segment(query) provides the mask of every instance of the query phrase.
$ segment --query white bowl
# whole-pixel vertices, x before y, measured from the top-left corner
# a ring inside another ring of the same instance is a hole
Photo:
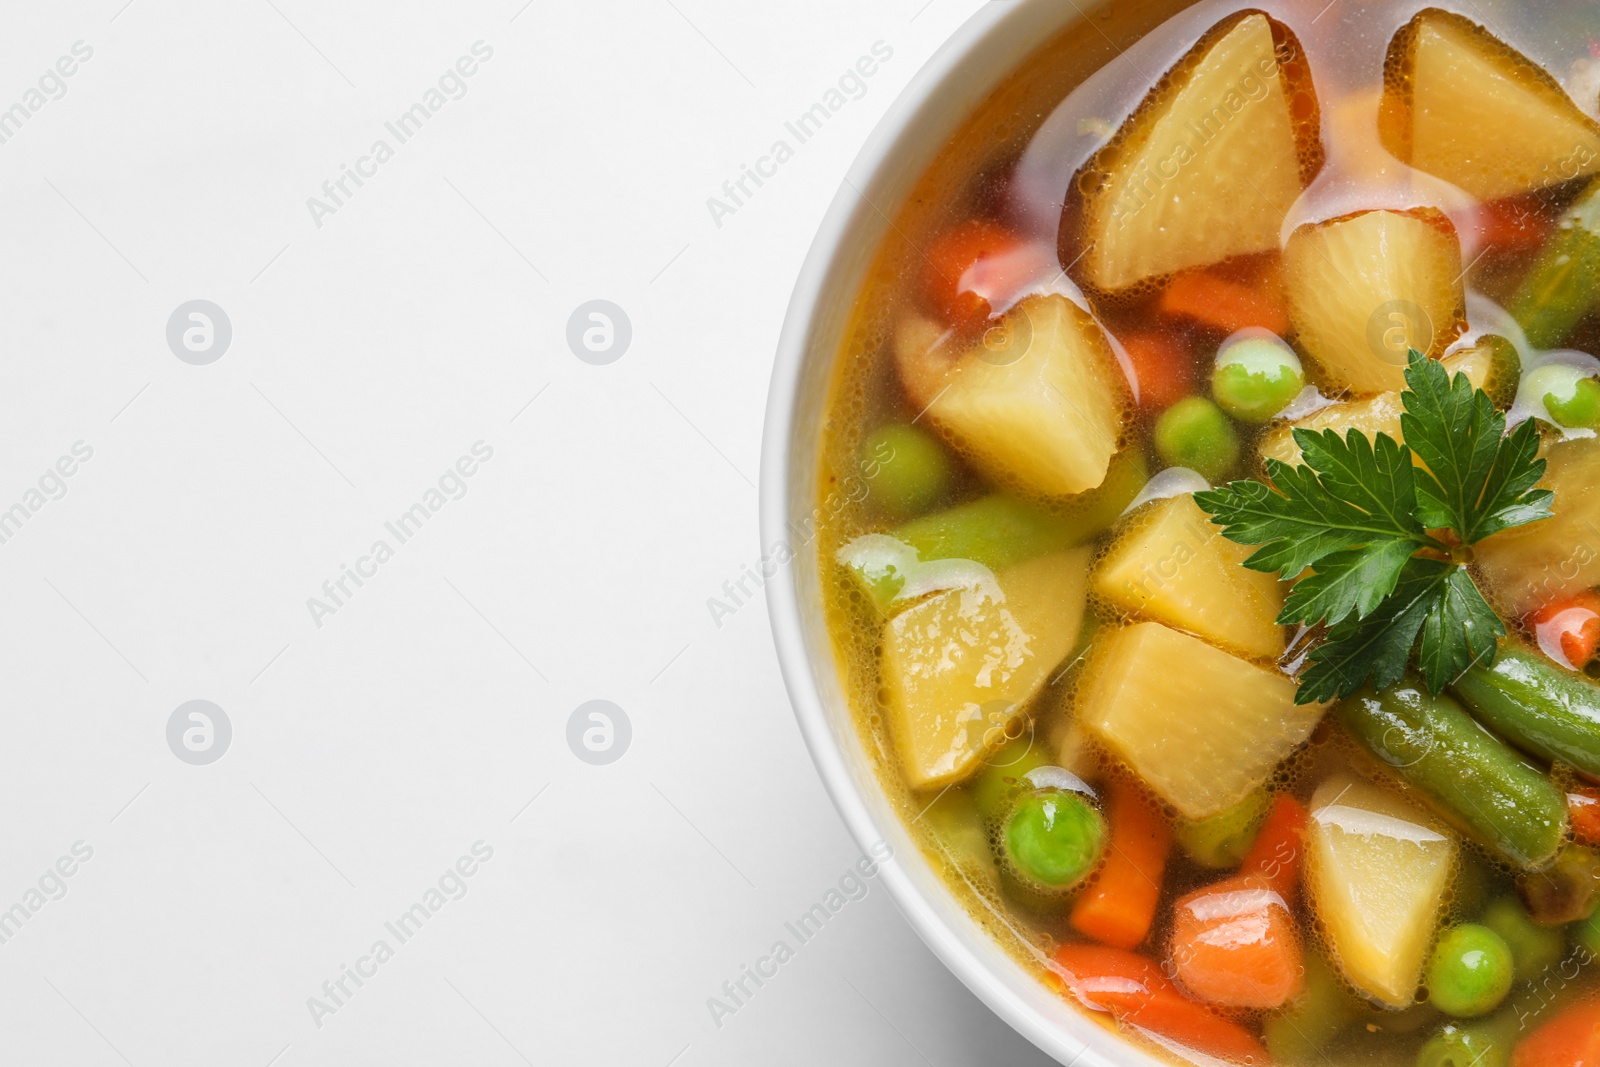
[[[952,972],[1005,1021],[1060,1062],[1085,1067],[1156,1066],[1159,1061],[1094,1022],[1038,981],[987,935],[946,888],[915,844],[879,786],[860,744],[835,665],[824,621],[815,542],[805,534],[817,502],[818,440],[829,382],[855,298],[892,217],[911,187],[966,116],[1041,43],[1103,5],[1101,0],[1015,0],[985,4],[925,65],[869,139],[832,204],[800,273],[778,348],[766,419],[760,491],[763,552],[781,560],[785,545],[794,558],[767,583],[768,605],[779,659],[797,719],[822,778],[851,833],[864,851],[888,843],[895,859],[883,866],[882,881],[914,929]]]

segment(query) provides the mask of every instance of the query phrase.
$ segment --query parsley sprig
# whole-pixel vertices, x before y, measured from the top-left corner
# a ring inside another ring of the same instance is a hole
[[[1453,378],[1440,363],[1412,350],[1402,396],[1404,445],[1380,432],[1373,441],[1361,432],[1292,430],[1304,465],[1266,460],[1269,483],[1240,480],[1194,497],[1230,540],[1259,547],[1244,563],[1249,568],[1298,580],[1286,599],[1279,624],[1318,627],[1322,633],[1300,678],[1297,703],[1314,703],[1349,696],[1370,679],[1379,689],[1401,680],[1415,651],[1426,686],[1435,693],[1475,663],[1492,661],[1505,628],[1468,571],[1472,545],[1495,533],[1549,517],[1554,494],[1534,487],[1545,472],[1536,425],[1529,419],[1506,436],[1504,414],[1461,373]]]

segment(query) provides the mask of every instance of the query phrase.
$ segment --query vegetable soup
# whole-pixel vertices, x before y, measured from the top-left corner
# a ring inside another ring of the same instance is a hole
[[[1168,3],[1114,0],[1040,49],[971,115],[894,214],[837,365],[823,441],[820,557],[837,662],[883,786],[955,895],[1037,977],[1105,1025],[1177,1063],[1566,1067],[1600,1064],[1600,263],[1600,9],[1590,0],[1467,0],[1452,10],[1399,0]]]

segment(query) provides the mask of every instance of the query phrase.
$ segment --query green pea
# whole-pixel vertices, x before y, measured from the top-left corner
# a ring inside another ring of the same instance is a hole
[[[1248,424],[1266,423],[1291,403],[1305,387],[1306,381],[1301,361],[1294,351],[1274,336],[1247,336],[1225,345],[1218,354],[1212,375],[1212,391],[1217,404],[1230,416]]]
[[[1565,949],[1561,928],[1537,925],[1514,896],[1505,896],[1491,903],[1479,917],[1478,922],[1500,936],[1510,948],[1514,963],[1514,976],[1517,981],[1533,981],[1559,962]]]
[[[1524,385],[1529,395],[1535,397],[1554,422],[1566,428],[1583,429],[1600,428],[1600,383],[1579,368],[1552,363],[1529,373]]]
[[[1003,746],[992,755],[972,781],[970,792],[978,812],[985,819],[997,820],[1007,813],[1018,796],[1035,788],[1023,777],[1032,771],[1051,764],[1051,759],[1044,745],[1036,737],[1024,736]]]
[[[1417,1057],[1417,1067],[1508,1067],[1519,1027],[1513,1012],[1509,1011],[1491,1019],[1467,1024],[1449,1023],[1423,1045]]]
[[[1485,1014],[1498,1007],[1510,990],[1515,975],[1512,950],[1501,936],[1486,926],[1469,923],[1457,926],[1446,932],[1435,949],[1428,965],[1427,982],[1431,1003],[1446,1014],[1458,1017],[1472,1017]]]
[[[1200,865],[1214,869],[1230,869],[1238,867],[1254,841],[1271,805],[1271,794],[1263,789],[1257,789],[1232,808],[1204,820],[1194,821],[1179,819],[1174,826],[1175,838],[1186,854]]]
[[[1189,397],[1169,407],[1157,421],[1153,437],[1157,451],[1166,464],[1193,469],[1212,482],[1219,480],[1235,466],[1240,456],[1240,443],[1238,435],[1228,418],[1216,404],[1202,397]]]
[[[1085,795],[1076,792],[1045,788],[1026,794],[1016,801],[1006,821],[1003,834],[1004,855],[1011,871],[1024,886],[1039,893],[1059,893],[1075,887],[1096,868],[1105,849],[1108,833],[1103,816]]]
[[[947,494],[956,476],[955,465],[939,441],[923,430],[908,424],[887,424],[875,430],[863,441],[859,455],[860,467],[867,480],[869,498],[883,513],[902,518],[923,513]]]

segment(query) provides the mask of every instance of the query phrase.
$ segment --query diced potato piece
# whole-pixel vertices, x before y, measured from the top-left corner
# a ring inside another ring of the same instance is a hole
[[[955,333],[930,318],[912,315],[897,322],[893,343],[893,353],[902,384],[909,398],[920,411],[943,389],[960,353],[952,342]]]
[[[971,775],[986,754],[1005,739],[1005,729],[1046,682],[1079,638],[1086,596],[1089,548],[1080,548],[1019,563],[974,586],[939,593],[895,615],[886,623],[881,650],[881,674],[889,723],[908,783],[915,789],[938,788]]]
[[[1395,795],[1365,781],[1339,774],[1321,784],[1313,797],[1307,834],[1309,893],[1340,968],[1355,987],[1391,1007],[1405,1007],[1413,1001],[1453,868],[1457,847],[1453,839],[1426,816]]]
[[[1263,458],[1274,458],[1292,464],[1300,462],[1301,452],[1292,435],[1292,427],[1316,431],[1334,428],[1342,437],[1352,428],[1375,440],[1377,434],[1386,433],[1394,440],[1403,442],[1401,417],[1404,411],[1399,392],[1388,392],[1367,399],[1335,404],[1294,423],[1276,426],[1263,436],[1259,450]],[[1475,388],[1484,389],[1500,407],[1507,407],[1514,397],[1520,374],[1520,360],[1514,346],[1499,337],[1489,336],[1472,347],[1446,357],[1443,362],[1451,374],[1465,373]]]
[[[1274,458],[1287,463],[1299,464],[1302,454],[1292,435],[1292,428],[1302,428],[1318,432],[1333,428],[1343,437],[1349,429],[1356,429],[1372,439],[1379,433],[1386,433],[1397,441],[1402,440],[1401,419],[1404,409],[1400,399],[1400,392],[1386,392],[1366,399],[1332,405],[1294,423],[1275,427],[1262,436],[1259,449],[1262,459]]]
[[[1285,250],[1286,292],[1300,345],[1312,359],[1315,380],[1325,393],[1371,393],[1403,389],[1407,350],[1415,347],[1437,358],[1461,333],[1466,320],[1460,245],[1448,218],[1430,208],[1410,212],[1368,211],[1297,229]]]
[[[1551,518],[1501,532],[1475,546],[1476,556],[1493,598],[1511,615],[1521,615],[1574,593],[1600,585],[1600,465],[1600,438],[1583,438],[1545,444],[1543,454],[1548,466],[1540,486],[1555,493]]]
[[[1320,162],[1319,140],[1308,136],[1303,144],[1290,99],[1297,89],[1305,92],[1313,110],[1305,129],[1315,129],[1316,119],[1309,84],[1292,87],[1280,68],[1281,55],[1299,46],[1291,38],[1281,51],[1275,47],[1273,24],[1258,11],[1221,24],[1200,42],[1122,127],[1113,141],[1088,164],[1078,186],[1094,185],[1085,195],[1084,270],[1089,283],[1106,290],[1122,289],[1149,278],[1248,254],[1278,249],[1283,218],[1303,191],[1303,162]]]
[[[1467,18],[1435,8],[1422,12],[1396,36],[1389,50],[1382,127],[1386,146],[1395,156],[1421,170],[1450,182],[1485,202],[1513,196],[1600,172],[1600,126],[1581,111],[1547,72]]]
[[[1026,299],[978,344],[951,361],[939,346],[918,354],[919,344],[895,347],[902,377],[914,399],[925,405],[927,417],[979,468],[999,481],[1030,491],[1056,496],[1078,494],[1102,485],[1131,415],[1130,391],[1105,334],[1090,315],[1062,295],[1045,295]]]
[[[1097,594],[1124,611],[1176,627],[1257,659],[1274,659],[1285,650],[1284,629],[1275,621],[1284,599],[1276,577],[1241,566],[1253,550],[1227,540],[1188,494],[1148,504],[1130,520],[1130,526],[1097,569],[1092,586]]]
[[[1308,737],[1326,710],[1320,705],[1298,706],[1294,703],[1295,683],[1289,677],[1233,656],[1191,636],[1156,623],[1140,623],[1099,636],[1079,696],[1078,716],[1087,728],[1185,818],[1201,820],[1233,806],[1269,778],[1276,766]]]

